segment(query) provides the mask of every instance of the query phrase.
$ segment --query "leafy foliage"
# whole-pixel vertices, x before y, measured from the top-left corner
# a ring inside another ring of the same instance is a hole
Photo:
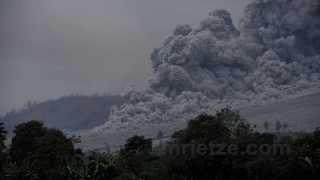
[[[14,179],[17,178],[30,179],[62,179],[66,176],[66,172],[67,162],[70,161],[73,156],[74,152],[74,148],[71,139],[67,138],[60,130],[53,129],[49,129],[43,126],[42,122],[34,121],[29,121],[29,122],[20,124],[16,127],[14,131],[15,135],[12,140],[12,143],[10,147],[10,161],[9,168],[7,172],[7,176]]]
[[[31,153],[35,151],[37,143],[37,138],[44,136],[46,132],[46,129],[44,128],[42,123],[37,121],[29,121],[31,122],[19,124],[15,129],[14,131],[15,135],[12,140],[12,143],[10,147],[10,156],[13,162],[19,164],[23,163],[23,161],[27,159]]]
[[[122,167],[123,173],[120,178],[124,178],[129,175],[136,179],[140,179],[144,177],[143,173],[145,168],[146,168],[145,163],[146,162],[150,161],[152,158],[151,154],[152,148],[152,143],[151,139],[146,139],[142,136],[134,136],[130,138],[129,138],[126,143],[123,149],[120,150],[120,166]]]
[[[0,153],[2,153],[5,147],[5,141],[7,132],[6,131],[4,127],[4,123],[2,122],[0,122]]]
[[[74,157],[73,161],[69,164],[68,168],[68,172],[70,180],[89,180],[93,179],[96,180],[100,180],[111,179],[117,176],[117,172],[116,165],[113,159],[113,157],[108,156],[108,155],[95,153],[91,153],[87,156],[82,155],[84,154],[78,154],[78,155]]]
[[[0,178],[2,178],[3,170],[4,172],[3,165],[4,167],[4,162],[6,162],[6,153],[4,151],[6,147],[5,145],[6,135],[7,132],[6,131],[4,128],[4,123],[2,122],[0,122]]]
[[[320,178],[320,130],[318,129],[312,133],[282,134],[278,132],[276,134],[255,132],[253,127],[235,111],[230,108],[224,108],[211,115],[203,114],[189,121],[187,128],[175,132],[172,139],[159,147],[152,147],[152,140],[141,136],[134,136],[128,139],[121,151],[109,154],[93,152],[83,153],[81,149],[73,149],[72,138],[67,138],[61,131],[44,127],[42,123],[37,121],[32,121],[18,125],[15,130],[15,136],[9,149],[9,160],[4,162],[4,171],[0,173],[2,179],[9,180],[53,180],[57,179],[66,180],[159,180],[167,179],[174,180],[195,180],[227,179],[234,180],[239,179],[258,180],[315,179]],[[243,151],[249,145],[276,145],[284,143],[290,146],[290,153],[286,154],[271,153],[239,154],[226,153],[222,154],[213,154],[209,151],[195,152],[191,148],[173,155],[170,151],[174,148],[191,144],[197,147],[204,146],[209,146],[213,144],[227,144],[236,145],[239,151]]]

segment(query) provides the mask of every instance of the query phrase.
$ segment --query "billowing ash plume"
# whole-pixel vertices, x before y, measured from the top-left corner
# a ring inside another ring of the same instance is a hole
[[[319,78],[320,27],[320,18],[314,14],[317,0],[269,0],[261,0],[250,4],[246,9],[245,17],[241,23],[241,33],[234,27],[229,13],[224,10],[217,10],[209,13],[209,17],[202,21],[199,27],[193,30],[187,25],[177,26],[174,35],[170,36],[161,48],[155,50],[152,56],[153,67],[156,74],[150,86],[157,91],[172,97],[177,95],[186,90],[204,92],[207,96],[221,98],[237,94],[252,93],[256,94],[273,87],[279,89],[283,85],[295,84],[300,80],[310,80]]]
[[[211,112],[220,105],[231,102],[236,103],[277,99],[308,89],[314,86],[319,86],[320,74],[320,25],[319,0],[256,0],[247,6],[244,17],[240,24],[240,31],[234,26],[229,12],[222,10],[211,11],[208,17],[202,21],[198,27],[193,28],[188,25],[178,25],[171,36],[166,39],[162,47],[155,49],[151,56],[153,68],[155,75],[150,81],[150,89],[144,92],[131,92],[127,94],[128,103],[112,112],[110,119],[103,127],[135,125],[139,126],[144,123],[166,122],[174,120],[187,120],[202,112]]]

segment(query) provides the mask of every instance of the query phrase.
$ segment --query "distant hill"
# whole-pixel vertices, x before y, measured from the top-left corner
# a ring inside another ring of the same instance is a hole
[[[125,101],[119,96],[107,95],[101,96],[99,95],[91,96],[73,95],[71,96],[65,96],[55,100],[49,100],[44,102],[38,103],[29,103],[26,107],[21,110],[11,112],[2,117],[0,121],[4,122],[7,130],[11,132],[16,125],[22,122],[32,120],[36,120],[43,121],[46,126],[51,127],[72,131],[91,128],[104,123],[107,119],[109,115],[112,106],[120,105]]]

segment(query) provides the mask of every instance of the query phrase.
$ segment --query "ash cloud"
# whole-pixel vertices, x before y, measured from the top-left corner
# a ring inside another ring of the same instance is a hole
[[[154,74],[150,81],[150,89],[144,92],[129,91],[127,95],[128,103],[122,107],[114,109],[109,121],[100,128],[125,127],[129,126],[137,128],[142,124],[155,123],[164,123],[170,121],[185,121],[202,112],[212,113],[216,109],[226,104],[238,105],[252,101],[261,103],[265,101],[278,100],[304,91],[319,85],[320,75],[320,26],[319,9],[314,7],[319,7],[319,0],[256,0],[245,8],[245,14],[238,29],[234,26],[230,13],[225,10],[217,10],[210,12],[208,17],[202,21],[198,27],[194,28],[188,25],[178,25],[172,34],[166,39],[161,47],[154,50],[151,56]]]
[[[172,97],[178,95],[184,91],[200,91],[210,97],[217,97],[221,98],[238,94],[243,92],[256,94],[271,88],[280,89],[284,85],[293,85],[303,81],[313,81],[319,79],[319,68],[320,34],[319,27],[320,21],[318,15],[314,14],[316,5],[320,1],[312,0],[278,1],[257,0],[246,7],[245,16],[241,22],[240,32],[234,27],[230,13],[224,10],[217,10],[209,13],[209,17],[202,21],[199,27],[192,30],[189,25],[180,25],[175,29],[174,34],[167,39],[162,47],[155,50],[152,56],[153,69],[156,75],[151,82],[152,89]]]

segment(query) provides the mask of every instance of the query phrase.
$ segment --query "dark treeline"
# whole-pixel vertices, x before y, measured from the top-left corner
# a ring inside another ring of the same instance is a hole
[[[15,127],[12,143],[9,147],[5,147],[6,132],[3,123],[0,123],[0,179],[9,180],[234,180],[238,179],[259,180],[320,179],[320,129],[316,130],[312,133],[283,134],[279,133],[264,133],[256,132],[252,126],[235,111],[226,108],[219,111],[214,115],[201,115],[190,121],[187,127],[173,134],[170,141],[156,146],[152,146],[152,141],[142,136],[135,136],[128,139],[126,143],[119,152],[111,153],[102,153],[92,152],[84,153],[79,149],[73,148],[77,139],[67,137],[59,130],[44,127],[42,123],[36,121],[32,121],[20,124]],[[278,145],[286,145],[288,151],[284,153],[277,151],[256,151],[246,152],[246,147],[252,146],[257,147],[274,147]],[[227,145],[220,153],[211,153],[210,145],[222,145]],[[197,147],[196,151],[189,147]],[[230,149],[232,144],[232,151],[226,151]]]

